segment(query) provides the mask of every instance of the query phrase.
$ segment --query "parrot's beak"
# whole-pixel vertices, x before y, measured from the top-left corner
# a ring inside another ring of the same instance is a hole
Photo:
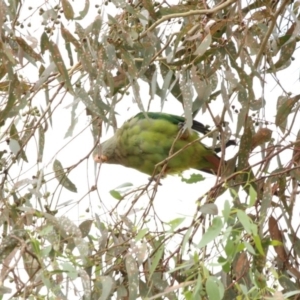
[[[103,155],[95,155],[94,157],[94,161],[98,163],[103,163],[107,161],[108,160],[107,156]]]

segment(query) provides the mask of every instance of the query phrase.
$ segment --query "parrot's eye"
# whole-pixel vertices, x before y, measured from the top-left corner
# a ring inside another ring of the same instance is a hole
[[[96,163],[100,163],[105,162],[109,159],[105,156],[103,155],[96,155],[94,156],[94,160]]]

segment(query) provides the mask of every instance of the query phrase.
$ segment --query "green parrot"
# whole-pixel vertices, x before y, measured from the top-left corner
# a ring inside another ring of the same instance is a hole
[[[149,175],[153,175],[157,175],[162,169],[162,165],[159,166],[154,174],[155,166],[159,163],[163,161],[168,157],[173,144],[180,131],[182,132],[175,142],[172,153],[173,154],[195,140],[199,138],[197,131],[206,134],[209,130],[204,125],[194,120],[190,131],[184,128],[185,120],[183,117],[164,113],[150,112],[145,113],[139,113],[124,123],[122,127],[117,130],[114,136],[102,143],[100,147],[100,155],[95,155],[95,161],[100,162],[114,164],[118,164],[138,170]],[[221,160],[216,154],[214,150],[208,148],[198,141],[183,149],[183,151],[169,160],[164,171],[163,177],[169,174],[176,174],[191,168],[213,174],[218,174]]]

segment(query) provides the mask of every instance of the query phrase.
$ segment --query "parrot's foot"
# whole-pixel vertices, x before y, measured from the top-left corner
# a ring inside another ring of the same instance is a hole
[[[189,138],[190,134],[189,130],[186,127],[186,123],[184,122],[180,122],[179,121],[178,126],[180,132],[181,130],[180,139],[186,140],[185,139]]]
[[[178,124],[178,128],[181,130],[185,125],[185,122],[179,122]]]

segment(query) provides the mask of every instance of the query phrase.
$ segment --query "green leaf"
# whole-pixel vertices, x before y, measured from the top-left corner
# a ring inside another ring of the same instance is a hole
[[[227,221],[230,215],[231,209],[230,210],[230,205],[228,200],[227,199],[224,203],[224,207],[222,213],[224,218],[224,222],[228,222]]]
[[[47,236],[47,235],[52,233],[53,231],[53,225],[47,225],[43,226],[41,229],[40,227],[39,234],[39,235],[43,237],[43,236]]]
[[[181,176],[181,181],[186,183],[189,184],[196,183],[204,180],[205,179],[201,174],[197,174],[195,173],[190,175],[190,178],[186,178],[182,176],[184,175],[179,174],[180,178]]]
[[[123,198],[121,194],[117,191],[116,190],[112,190],[109,192],[112,197],[118,200],[122,200]]]
[[[209,299],[214,300],[219,300],[223,299],[224,293],[224,288],[222,284],[216,277],[210,276],[209,276],[207,280],[205,285],[206,287],[206,291]]]
[[[48,40],[48,47],[50,52],[52,56],[52,58],[62,78],[66,87],[71,94],[73,94],[73,87],[71,83],[69,75],[63,59],[58,47],[59,46],[52,41]]]
[[[212,37],[210,33],[208,33],[204,38],[201,43],[193,54],[199,56],[203,56],[204,54],[211,44],[212,40]]]
[[[0,294],[1,296],[7,293],[12,293],[12,289],[8,287],[7,287],[2,284],[0,287]]]
[[[249,190],[250,200],[249,207],[252,207],[255,203],[257,199],[257,193],[255,189],[254,189],[252,185],[251,184]]]
[[[155,253],[154,254],[151,258],[150,265],[150,272],[149,276],[151,277],[153,274],[161,259],[164,252],[164,246],[162,245],[160,245],[158,249],[155,249]]]
[[[290,98],[287,99],[279,96],[278,101],[279,106],[278,104],[277,112],[275,120],[275,123],[278,127],[282,125],[286,122],[287,118],[291,112],[296,102],[300,99],[300,95],[297,95],[297,96]]]
[[[113,291],[114,287],[115,287],[115,283],[113,279],[109,276],[99,276],[96,281],[98,284],[98,282],[101,283],[101,287],[97,287],[97,293],[99,288],[102,293],[101,292],[101,297],[99,297],[99,300],[103,300],[110,299],[110,296]]]
[[[59,72],[63,79],[67,89],[68,89],[69,93],[73,94],[73,87],[71,83],[69,75],[63,59],[61,55],[58,47],[54,42],[50,41],[49,45],[49,49],[52,55],[53,60]]]
[[[139,283],[137,263],[133,257],[129,254],[128,254],[125,260],[126,269],[128,276],[128,284],[129,300],[136,300],[138,295],[138,283]]]
[[[41,53],[44,54],[45,54],[46,50],[50,49],[49,48],[49,39],[47,33],[46,34],[45,30],[41,36],[41,42],[40,40]]]
[[[78,121],[78,118],[76,116],[76,110],[78,106],[79,101],[80,103],[79,99],[74,99],[73,104],[72,102],[71,115],[71,122],[69,127],[64,137],[64,138],[71,137],[73,136],[73,132],[76,125]]]
[[[168,222],[167,223],[170,227],[169,231],[172,232],[173,232],[175,228],[176,228],[181,224],[182,224],[183,221],[184,223],[185,218],[177,218]]]
[[[32,250],[39,258],[41,254],[41,245],[39,241],[35,239],[31,239],[31,244]]]
[[[24,230],[13,230],[10,234],[2,239],[0,245],[0,258],[2,262],[14,249],[15,248],[19,246],[20,242],[20,240],[24,240],[29,237],[28,236],[27,232]],[[18,238],[13,237],[11,236],[15,236]]]
[[[185,125],[189,131],[191,129],[193,121],[192,113],[192,109],[193,101],[192,103],[193,97],[193,92],[192,83],[190,78],[189,71],[185,70],[181,71],[179,83],[181,92],[182,94],[184,110],[185,119],[186,119]]]
[[[87,236],[89,233],[91,229],[92,223],[93,225],[93,220],[86,220],[82,222],[79,226],[80,232],[81,230],[82,236],[83,238]]]
[[[43,60],[40,54],[36,53],[32,48],[23,38],[19,37],[15,37],[15,39],[24,52],[26,53],[33,58],[38,61],[43,62]]]
[[[279,70],[282,70],[288,67],[291,63],[291,59],[294,54],[296,46],[296,39],[294,39],[294,40],[282,46],[280,53],[279,59],[277,61],[274,65],[270,65],[272,66],[267,70],[265,71],[268,73],[274,72],[274,73]]]
[[[74,17],[74,12],[72,6],[69,2],[70,1],[65,0],[61,0],[63,11],[64,14],[66,19],[68,20],[72,20]]]
[[[72,53],[71,43],[67,41],[65,43],[65,48],[67,52],[69,60],[69,62],[70,66],[73,66],[74,65],[74,61]]]
[[[201,212],[204,214],[213,215],[217,215],[218,213],[218,208],[216,204],[214,203],[206,203],[200,207],[199,210]]]
[[[63,262],[61,266],[62,266],[62,269],[67,275],[71,280],[75,280],[78,276],[78,273],[76,269],[73,264],[72,264],[68,262]]]
[[[128,67],[128,74],[129,74],[131,78],[130,79],[135,81],[138,76],[138,71],[135,63],[134,58],[129,52],[124,50],[125,49],[120,49],[122,55],[122,59],[126,64]]]
[[[182,252],[184,252],[185,248],[188,243],[190,239],[190,237],[192,233],[193,227],[191,226],[186,232],[183,239],[181,248],[182,250]]]
[[[159,89],[160,91],[157,81],[158,73],[156,68],[152,75],[151,80],[149,79],[150,83],[151,81],[150,88],[150,92],[149,90],[151,98],[151,99],[155,99],[154,98],[157,92],[158,93],[159,93]]]
[[[7,72],[6,68],[4,64],[1,64],[0,67],[0,79],[2,79],[7,73]]]
[[[133,185],[133,184],[129,182],[126,182],[122,184],[115,188],[116,189],[122,189],[128,187],[132,187]]]
[[[94,21],[88,28],[91,28],[91,33],[94,37],[96,39],[101,38],[100,35],[101,30],[102,32],[102,25],[103,21],[101,17],[99,16],[97,16]],[[100,47],[99,51],[101,49]]]
[[[75,92],[77,97],[81,100],[84,105],[94,114],[101,118],[102,118],[103,113],[95,103],[91,99],[89,94],[82,88],[77,88]]]
[[[265,255],[262,245],[260,237],[257,235],[253,235],[253,238],[256,248],[260,254],[264,256]]]
[[[76,187],[70,180],[67,176],[63,169],[63,167],[59,160],[55,160],[53,164],[53,168],[55,175],[56,178],[62,186],[69,190],[73,192],[77,192],[77,188]]]
[[[294,247],[293,249],[294,249],[296,254],[300,257],[300,239],[296,236],[293,234],[289,234],[289,238],[292,243],[293,243]]]
[[[124,197],[123,198],[122,193],[126,193],[129,189],[126,188],[133,186],[132,183],[128,182],[126,182],[122,184],[110,191],[111,196],[118,200],[122,200]]]
[[[83,50],[81,49],[81,45],[77,39],[72,35],[68,29],[66,29],[62,24],[61,28],[61,32],[62,36],[64,39],[66,43],[71,43],[75,46],[77,51],[82,51],[80,52],[81,54]]]
[[[89,11],[89,8],[90,4],[89,0],[85,0],[85,5],[82,11],[79,12],[79,17],[76,17],[75,20],[81,20],[86,16]]]
[[[135,237],[135,241],[137,242],[143,239],[146,234],[147,234],[149,230],[146,228],[142,228],[144,229],[139,230],[136,236]]]
[[[20,145],[18,141],[14,139],[10,139],[9,142],[9,147],[11,151],[14,155],[18,155],[17,154],[20,150],[21,149]]]
[[[227,238],[225,247],[224,249],[227,256],[228,257],[233,257],[235,255],[236,251],[236,241],[230,238]],[[232,228],[227,228],[226,233],[227,236],[229,237],[233,236],[231,234],[232,231],[230,229]]]
[[[212,224],[203,235],[201,240],[199,244],[198,245],[199,248],[205,247],[206,245],[212,241],[217,237],[218,237],[223,227],[223,223],[220,217],[215,217],[212,222]]]
[[[16,92],[17,85],[20,83],[15,75],[14,80],[11,81],[9,85],[9,91],[8,100],[5,107],[1,112],[0,110],[0,124],[6,120],[10,111],[11,111],[14,106],[16,99],[15,90]]]
[[[240,144],[240,148],[238,156],[238,170],[241,170],[248,167],[249,164],[248,161],[251,150],[251,148],[252,147],[248,146],[252,144],[252,131],[250,127],[250,124],[247,124],[247,125],[242,136]]]
[[[82,287],[84,291],[84,297],[87,299],[91,299],[91,292],[92,294],[91,285],[91,279],[87,272],[85,270],[81,269],[79,269],[78,274],[81,279],[82,285]]]
[[[155,54],[155,50],[152,44],[145,43],[143,46],[144,46],[143,53],[142,52],[143,60],[142,65],[139,71],[139,76],[142,76],[149,68],[149,66],[153,57]]]
[[[54,62],[52,62],[46,67],[48,68],[44,69],[42,73],[41,73],[39,78],[38,81],[35,82],[33,89],[35,91],[39,90],[43,85],[49,78],[49,77],[53,72],[57,72],[57,70],[56,66]]]
[[[238,210],[237,213],[238,218],[241,223],[248,234],[252,234],[253,233],[252,230],[254,223],[253,225],[252,219],[250,219],[248,215],[243,211],[242,210]]]
[[[141,96],[140,87],[137,80],[135,78],[131,81],[131,85],[134,97],[135,100],[138,105],[139,109],[143,112],[145,112],[144,106],[142,100],[141,101]]]
[[[243,243],[248,252],[253,255],[256,255],[257,253],[251,244],[247,242],[245,242]]]
[[[44,147],[45,143],[45,139],[44,128],[40,125],[38,129],[38,135],[39,137],[38,144],[39,142],[38,147],[38,162],[42,162],[43,158]]]
[[[12,124],[10,130],[10,140],[9,145],[10,149],[14,155],[18,155],[16,154],[20,153],[20,157],[26,162],[28,162],[28,160],[24,150],[22,147],[23,145],[19,137],[19,135],[17,130],[14,124]]]
[[[283,299],[288,299],[292,297],[293,296],[300,294],[300,290],[299,289],[297,290],[288,292],[283,294],[284,295],[280,294],[283,296]],[[279,297],[278,299],[280,299]]]
[[[146,9],[153,20],[156,20],[157,18],[157,17],[154,7],[155,2],[154,2],[151,0],[142,0],[142,4],[145,9]]]
[[[282,274],[282,275],[278,277],[278,280],[281,286],[287,291],[294,291],[298,290],[299,287],[298,284],[294,283],[288,276],[290,276],[291,275],[286,275]]]
[[[193,293],[192,299],[197,299],[196,297],[198,296],[200,300],[200,294],[203,289],[204,285],[203,284],[202,275],[201,277],[201,272],[199,271],[197,275],[197,280]]]
[[[174,72],[172,70],[168,70],[168,71],[165,77],[164,78],[162,87],[161,96],[161,108],[163,108],[165,100],[168,94],[171,80],[173,77]]]
[[[264,183],[263,188],[263,195],[261,203],[261,207],[259,217],[259,224],[264,224],[265,222],[265,220],[268,214],[268,211],[271,205],[272,198],[273,198],[271,185],[271,181],[269,180],[268,180]],[[264,233],[263,232],[263,226],[260,226],[260,234]]]
[[[251,149],[255,149],[257,146],[261,146],[270,141],[272,137],[272,133],[273,131],[267,128],[259,128],[259,130],[254,134],[252,138],[252,142]]]
[[[206,79],[204,80],[200,79],[198,74],[197,73],[197,69],[195,65],[193,65],[191,69],[191,80],[198,96],[193,103],[193,109],[192,107],[193,112],[197,111],[199,109],[208,101],[210,96],[212,92],[212,87],[210,82]]]
[[[117,286],[117,295],[116,299],[123,299],[128,298],[128,294],[127,290],[128,288],[127,283],[125,288],[124,284],[120,284],[122,285]],[[109,299],[111,299],[110,297]]]
[[[140,279],[139,284],[139,290],[141,299],[147,299],[148,296],[148,298],[152,296],[153,296],[153,295],[150,288],[149,287],[144,281]],[[122,298],[117,298],[120,299]],[[126,297],[126,294],[125,295]]]
[[[248,113],[248,109],[246,105],[243,105],[241,108],[240,113],[239,111],[238,117],[236,129],[236,135],[238,135],[243,127],[244,127],[245,123],[245,120]]]

